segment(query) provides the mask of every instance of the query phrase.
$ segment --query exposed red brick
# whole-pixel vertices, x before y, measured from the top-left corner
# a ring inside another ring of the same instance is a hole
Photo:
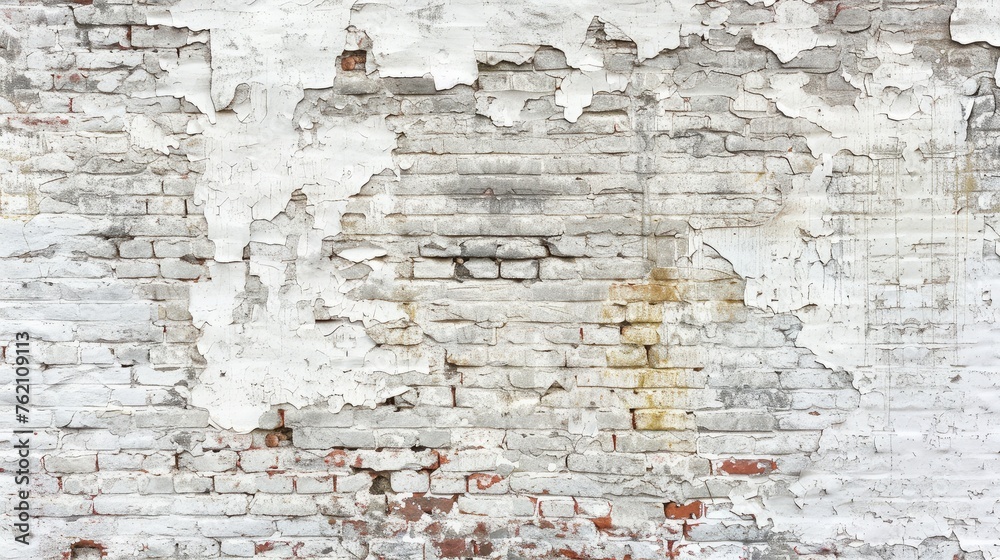
[[[679,504],[675,502],[670,502],[665,504],[665,514],[668,519],[673,519],[677,520],[686,519],[696,519],[702,517],[705,512],[705,505],[700,501],[696,500],[686,504]]]
[[[612,527],[612,523],[610,515],[602,517],[596,518],[591,518],[591,520],[599,531],[608,532]]]
[[[369,534],[368,523],[367,521],[357,520],[344,520],[342,523],[342,527],[345,537],[351,537],[353,538],[361,536],[366,536]]]
[[[493,544],[487,541],[475,541],[471,544],[473,544],[474,556],[488,556],[492,555],[494,551]]]
[[[484,522],[478,522],[474,531],[473,536],[479,539],[483,539],[489,536],[489,530]]]
[[[408,521],[413,522],[419,520],[424,513],[431,515],[438,513],[449,513],[457,500],[457,496],[445,497],[426,497],[421,493],[416,493],[413,497],[407,498],[399,502],[391,503],[389,507],[390,513],[399,516]]]
[[[280,439],[277,434],[273,433],[269,433],[265,438],[265,445],[268,447],[276,447],[280,444]]]
[[[410,522],[418,521],[422,517],[423,512],[418,505],[409,500],[404,500],[402,504],[391,504],[389,508],[390,514],[397,515]]]
[[[350,71],[354,70],[359,66],[364,66],[366,61],[366,52],[362,51],[354,51],[350,52],[345,52],[341,58],[341,66],[344,71]]]
[[[439,556],[443,558],[458,558],[470,556],[473,552],[468,542],[463,539],[446,539],[432,544],[439,550]]]
[[[723,473],[733,475],[751,475],[766,474],[777,470],[777,465],[775,461],[768,459],[729,459],[724,461],[719,465],[718,470]]]
[[[474,483],[478,490],[485,490],[502,481],[504,479],[500,475],[483,473],[475,473],[468,476],[468,481],[470,485]]]
[[[329,453],[324,460],[328,464],[330,464],[336,467],[344,467],[346,464],[347,456],[347,452],[342,449],[335,449]]]
[[[270,551],[274,549],[274,544],[268,540],[264,542],[255,544],[255,553],[258,554],[265,552]]]

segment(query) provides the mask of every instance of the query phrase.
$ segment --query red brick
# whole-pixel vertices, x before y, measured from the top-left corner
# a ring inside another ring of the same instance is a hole
[[[474,554],[469,542],[463,539],[446,539],[432,544],[439,550],[439,556],[442,558],[460,558],[470,556]]]
[[[673,502],[665,503],[665,514],[668,519],[680,520],[687,519],[696,519],[702,517],[705,512],[705,505],[700,501],[693,501],[686,504],[680,504]]]
[[[729,459],[722,462],[718,467],[719,472],[732,475],[752,475],[767,474],[778,469],[775,461],[768,459]]]

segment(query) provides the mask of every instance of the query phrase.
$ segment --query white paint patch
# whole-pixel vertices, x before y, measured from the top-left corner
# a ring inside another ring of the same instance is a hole
[[[957,0],[956,7],[952,14],[951,21],[951,29],[952,39],[963,44],[970,44],[976,42],[983,41],[1000,48],[1000,0]]]
[[[158,14],[150,14],[148,24],[188,28],[195,31],[210,30],[212,70],[210,84],[211,98],[216,110],[227,107],[233,99],[237,87],[241,84],[271,88],[285,88],[300,95],[303,88],[330,88],[336,72],[334,60],[341,52],[346,39],[351,3],[347,0],[310,0],[303,2],[288,2],[280,0],[260,0],[239,4],[226,0],[182,0]],[[204,86],[204,75],[196,71],[196,83],[184,82],[184,86]],[[271,107],[270,101],[264,105],[270,111],[288,110],[288,105]],[[178,84],[167,82],[176,89]]]
[[[157,80],[154,92],[136,96],[138,97],[169,96],[183,99],[194,105],[214,123],[216,118],[216,109],[212,100],[211,91],[212,70],[208,62],[195,49],[181,49],[177,58],[160,58],[159,67],[166,74]]]
[[[776,9],[774,23],[762,25],[753,31],[752,36],[754,42],[771,50],[784,63],[791,61],[803,51],[820,46],[836,46],[835,37],[818,34],[812,29],[819,24],[819,17],[809,4],[796,0],[783,0]]]
[[[179,148],[179,139],[172,135],[167,135],[157,123],[144,115],[136,115],[126,120],[125,129],[129,134],[131,144],[139,148],[154,150],[164,154],[170,154],[170,148]]]
[[[576,122],[582,113],[584,108],[591,104],[595,93],[606,92],[624,91],[629,82],[628,76],[614,73],[610,73],[602,69],[597,71],[587,72],[575,71],[561,81],[555,97],[556,105],[565,107],[564,118],[570,122]]]
[[[521,112],[528,100],[544,98],[545,93],[538,92],[506,91],[488,92],[476,91],[477,113],[481,114],[490,118],[494,125],[502,127],[510,127],[521,120]]]
[[[984,41],[994,46],[1000,47],[1000,0],[957,0],[956,8],[951,17],[951,29],[952,39],[963,44],[969,44]],[[1000,61],[998,61],[995,77],[996,84],[1000,85]]]

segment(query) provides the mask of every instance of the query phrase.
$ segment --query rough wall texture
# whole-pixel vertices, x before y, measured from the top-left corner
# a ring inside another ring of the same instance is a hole
[[[982,559],[999,557],[1000,331],[991,292],[1000,289],[997,218],[1000,207],[1000,1],[699,0],[585,2],[344,0],[24,0],[0,6],[0,320],[10,381],[16,332],[31,334],[31,545],[13,542],[14,485],[6,486],[3,558],[386,558]],[[16,435],[3,448],[6,472],[17,470]],[[4,428],[24,428],[4,412]]]

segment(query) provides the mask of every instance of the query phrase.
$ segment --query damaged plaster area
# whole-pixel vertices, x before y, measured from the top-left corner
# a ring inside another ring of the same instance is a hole
[[[447,558],[592,559],[713,558],[985,559],[999,557],[997,468],[998,282],[1000,275],[1000,1],[627,0],[616,2],[442,0],[184,0],[154,2],[93,1],[1,9],[0,262],[1,324],[38,338],[39,433],[37,557],[442,559]]]

